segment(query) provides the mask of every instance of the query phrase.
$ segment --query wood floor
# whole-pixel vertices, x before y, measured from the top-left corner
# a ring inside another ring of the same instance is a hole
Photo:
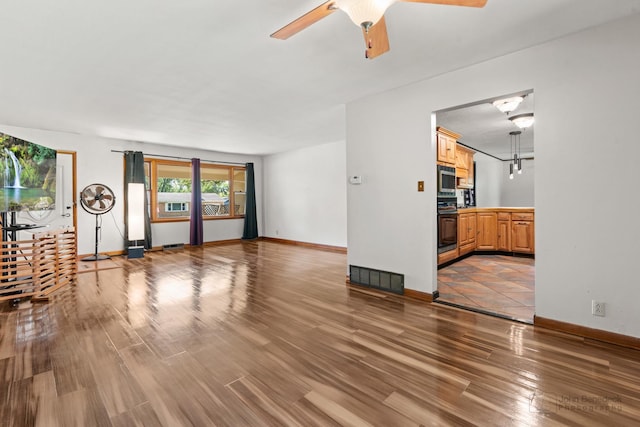
[[[0,307],[0,425],[5,426],[355,426],[464,426],[468,425],[501,426],[576,425],[628,426],[640,424],[640,352],[558,333],[515,322],[438,305],[346,287],[346,255],[262,241],[172,252],[153,252],[140,259],[122,262],[123,267],[79,274],[77,286],[58,292],[53,302]]]

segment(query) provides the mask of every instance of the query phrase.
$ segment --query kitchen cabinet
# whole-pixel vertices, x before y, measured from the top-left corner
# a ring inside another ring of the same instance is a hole
[[[469,163],[472,162],[473,156],[473,152],[464,146],[457,143],[456,147],[456,151],[455,155],[456,159],[456,169],[460,169],[469,170]]]
[[[457,141],[460,137],[460,135],[447,129],[441,127],[437,127],[437,163],[440,164],[450,166],[455,166],[456,160],[456,149]]]
[[[497,221],[497,250],[502,251],[511,252],[511,213],[507,212],[498,212]]]
[[[476,221],[476,212],[472,213],[460,213],[458,217],[458,247],[460,256],[475,250],[476,246],[476,236],[477,232]]]
[[[533,254],[535,249],[534,242],[534,213],[512,213],[511,236],[511,251],[521,253]]]
[[[494,251],[509,253],[519,253],[531,255],[535,255],[534,235],[535,237],[534,212],[532,208],[471,208],[459,209],[457,225],[457,249],[438,255],[438,265],[445,262],[454,261],[458,258],[473,252]]]
[[[477,227],[476,250],[496,250],[497,246],[497,212],[477,212]]]
[[[439,265],[449,261],[455,260],[459,255],[458,248],[455,249],[447,252],[446,252],[439,254],[438,253],[437,264]]]
[[[472,188],[474,185],[474,168],[473,157],[475,152],[462,145],[457,144],[455,153],[456,161],[456,168],[457,188]]]

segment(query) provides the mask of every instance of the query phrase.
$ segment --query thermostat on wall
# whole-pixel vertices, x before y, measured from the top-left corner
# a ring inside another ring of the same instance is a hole
[[[362,177],[360,176],[350,176],[349,179],[350,184],[357,185],[361,184],[362,182]]]

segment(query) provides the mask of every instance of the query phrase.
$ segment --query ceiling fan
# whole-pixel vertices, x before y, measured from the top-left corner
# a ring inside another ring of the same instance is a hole
[[[389,50],[389,44],[384,16],[386,9],[397,1],[473,7],[483,7],[488,0],[329,0],[273,33],[271,37],[284,40],[304,29],[339,9],[343,10],[355,24],[362,28],[366,46],[365,57],[369,59],[373,59]]]

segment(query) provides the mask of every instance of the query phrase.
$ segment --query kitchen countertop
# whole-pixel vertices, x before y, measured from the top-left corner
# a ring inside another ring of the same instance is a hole
[[[471,213],[474,212],[524,212],[529,213],[527,212],[534,213],[536,208],[530,207],[457,207],[458,212],[462,212],[462,211]]]

